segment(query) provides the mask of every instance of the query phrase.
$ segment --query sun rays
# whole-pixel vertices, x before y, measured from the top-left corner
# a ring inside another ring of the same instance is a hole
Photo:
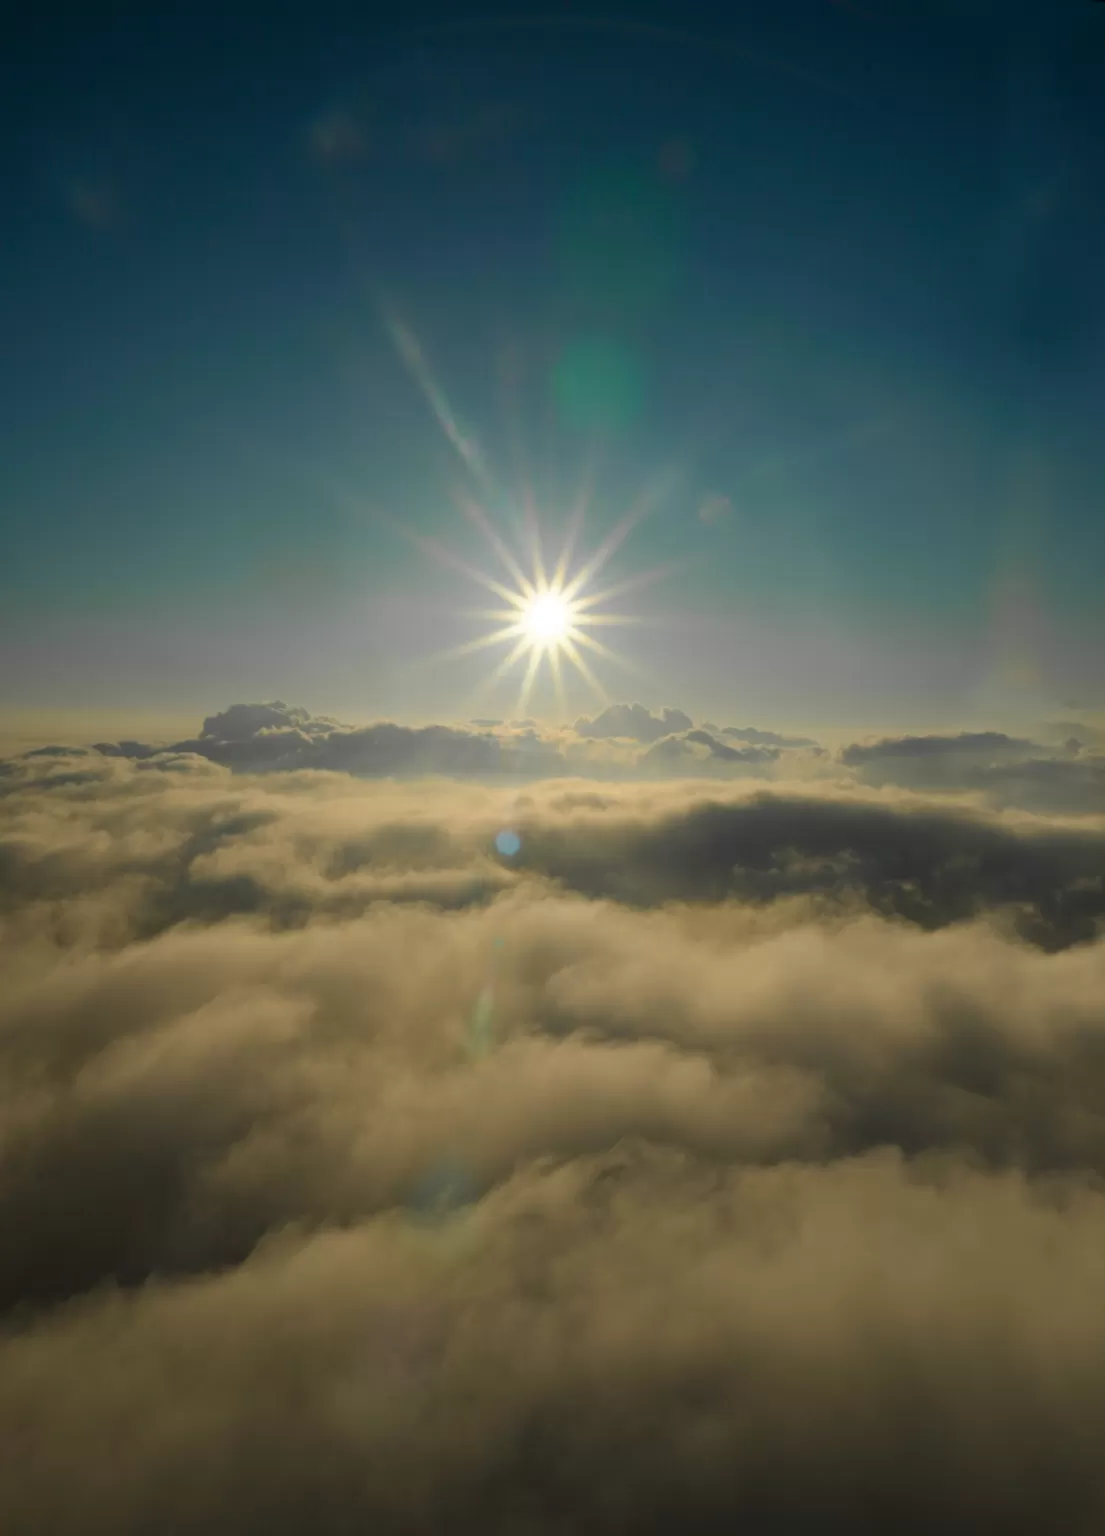
[[[592,634],[593,629],[635,625],[644,622],[636,615],[610,612],[601,606],[618,596],[659,579],[665,570],[648,571],[600,590],[590,586],[643,512],[639,506],[623,519],[590,558],[573,567],[572,558],[582,521],[582,503],[572,518],[559,557],[550,571],[546,565],[535,509],[527,508],[525,520],[528,549],[524,558],[517,556],[483,507],[466,497],[459,499],[467,519],[480,530],[505,573],[502,579],[461,559],[436,540],[417,538],[421,550],[468,577],[501,600],[502,606],[465,611],[465,616],[492,622],[493,629],[440,653],[431,660],[442,663],[501,647],[508,647],[477,691],[482,696],[497,686],[517,669],[522,673],[517,712],[523,713],[542,671],[548,668],[561,712],[566,711],[565,678],[570,667],[604,703],[609,697],[591,662],[591,657],[641,676],[635,664]]]
[[[499,647],[508,648],[476,690],[476,698],[485,696],[517,669],[522,674],[516,712],[523,715],[538,679],[546,671],[551,677],[562,718],[566,713],[565,678],[573,671],[603,703],[610,698],[591,662],[613,665],[640,678],[646,676],[637,665],[596,637],[593,630],[644,623],[640,616],[612,611],[606,605],[671,573],[682,561],[638,573],[599,589],[594,583],[637,524],[653,511],[670,486],[657,483],[641,495],[588,557],[576,558],[594,487],[594,456],[588,456],[557,559],[551,566],[546,563],[542,519],[530,476],[524,469],[515,498],[514,541],[506,536],[487,507],[506,502],[475,439],[460,429],[452,407],[412,329],[388,306],[381,313],[399,357],[429,405],[438,426],[483,498],[456,487],[451,496],[466,523],[480,534],[499,573],[495,574],[462,558],[440,540],[397,528],[423,552],[488,591],[501,606],[462,612],[462,616],[491,622],[495,628],[421,661],[420,666],[453,661]],[[520,438],[515,439],[516,456],[524,463]]]

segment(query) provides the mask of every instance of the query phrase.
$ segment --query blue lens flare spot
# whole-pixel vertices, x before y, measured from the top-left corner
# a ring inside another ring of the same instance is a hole
[[[479,1198],[479,1189],[472,1173],[460,1160],[447,1155],[426,1170],[411,1192],[407,1202],[408,1214],[419,1223],[434,1223],[448,1219]]]
[[[512,830],[502,830],[495,836],[495,847],[502,856],[512,859],[521,849],[521,840],[517,833]]]

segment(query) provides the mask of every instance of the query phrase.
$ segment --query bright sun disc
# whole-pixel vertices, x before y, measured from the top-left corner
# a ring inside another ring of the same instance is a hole
[[[492,688],[521,660],[525,665],[515,713],[523,715],[535,680],[543,666],[548,668],[562,716],[568,708],[564,690],[565,664],[578,674],[599,699],[609,703],[607,693],[587,662],[587,650],[630,671],[639,670],[590,632],[595,628],[643,622],[635,617],[606,611],[601,605],[621,593],[650,582],[666,572],[664,567],[595,591],[593,580],[648,506],[643,505],[617,523],[597,550],[573,570],[570,563],[574,542],[582,522],[582,504],[576,509],[554,571],[546,570],[534,513],[530,514],[531,565],[522,564],[493,525],[485,508],[465,495],[460,497],[461,508],[483,533],[512,580],[510,585],[455,556],[434,540],[417,540],[425,550],[479,583],[504,602],[505,607],[475,610],[472,616],[497,621],[497,627],[442,653],[438,659],[454,659],[505,643],[511,646],[487,678],[483,688]]]
[[[552,647],[568,636],[572,620],[571,606],[562,595],[552,590],[533,595],[529,600],[522,615],[522,625],[527,636],[534,645]]]

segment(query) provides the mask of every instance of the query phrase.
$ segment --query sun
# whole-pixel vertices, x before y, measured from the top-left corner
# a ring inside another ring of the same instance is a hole
[[[572,558],[582,526],[586,498],[581,497],[570,517],[561,551],[554,564],[546,564],[535,506],[528,501],[517,554],[479,500],[454,490],[457,507],[481,533],[504,570],[501,577],[469,564],[436,539],[407,533],[423,552],[463,574],[497,598],[503,607],[454,610],[458,616],[494,621],[494,627],[473,639],[423,659],[418,665],[451,661],[499,645],[509,648],[477,689],[473,700],[494,690],[517,665],[523,672],[516,708],[523,715],[539,673],[545,668],[551,676],[562,718],[566,716],[565,671],[574,671],[603,704],[610,697],[588,660],[588,654],[648,681],[647,674],[621,653],[602,643],[593,632],[611,626],[638,625],[650,621],[638,615],[613,612],[606,605],[613,599],[650,584],[668,574],[673,565],[658,567],[599,588],[595,579],[649,507],[646,499],[629,509],[590,556],[578,561]]]
[[[573,603],[558,590],[551,589],[541,592],[535,592],[526,600],[519,622],[531,646],[542,651],[557,649],[564,640],[572,638],[574,611]]]
[[[546,565],[535,490],[525,479],[512,495],[503,495],[476,440],[460,426],[416,336],[390,306],[381,305],[381,317],[399,357],[425,397],[441,431],[465,468],[467,485],[449,488],[459,511],[482,534],[503,571],[499,576],[466,562],[435,538],[418,535],[408,524],[385,517],[395,533],[483,587],[505,606],[453,611],[456,616],[497,622],[493,630],[412,664],[419,667],[457,659],[499,644],[511,647],[477,689],[477,697],[494,689],[519,662],[525,668],[516,710],[522,715],[543,663],[551,675],[563,719],[567,709],[563,676],[570,667],[604,704],[610,697],[589,663],[586,652],[650,682],[648,673],[594,636],[595,628],[660,622],[656,618],[613,612],[604,606],[612,600],[657,581],[687,562],[685,557],[597,589],[596,578],[633,529],[671,491],[671,473],[646,486],[587,559],[572,561],[594,487],[598,449],[594,444],[582,467],[582,484],[566,519],[565,539],[556,565]],[[514,526],[518,552],[496,524],[499,518]],[[519,438],[514,445],[524,461],[524,446]]]
[[[605,606],[610,599],[658,579],[664,570],[645,572],[600,590],[594,585],[596,576],[642,514],[637,507],[627,514],[589,558],[575,564],[571,556],[582,521],[582,507],[577,505],[559,558],[551,568],[545,563],[534,510],[526,517],[529,550],[517,556],[492,521],[486,509],[471,498],[458,496],[459,507],[483,535],[504,568],[505,580],[467,564],[434,539],[415,537],[423,551],[468,576],[499,599],[503,607],[457,611],[459,615],[497,621],[490,631],[426,660],[437,661],[454,660],[489,647],[510,647],[476,692],[483,695],[498,684],[519,663],[524,673],[516,707],[522,714],[543,664],[549,670],[562,714],[566,711],[564,667],[575,671],[600,700],[609,702],[607,693],[588,661],[587,653],[642,677],[635,664],[598,640],[593,631],[607,626],[640,624],[643,620],[633,615],[610,612]]]

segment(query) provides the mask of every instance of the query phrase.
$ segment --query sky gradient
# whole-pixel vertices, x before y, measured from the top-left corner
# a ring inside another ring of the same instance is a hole
[[[640,8],[624,22],[569,7],[497,21],[427,6],[405,30],[375,26],[362,7],[283,7],[262,26],[237,7],[102,4],[34,10],[6,50],[2,168],[7,231],[0,257],[3,453],[0,463],[0,705],[7,709],[195,716],[235,698],[287,697],[348,719],[445,720],[510,712],[514,685],[471,703],[496,657],[486,650],[445,665],[426,658],[481,631],[457,609],[485,606],[488,595],[427,555],[411,536],[430,536],[501,579],[493,553],[456,506],[457,491],[476,497],[508,535],[531,497],[553,555],[582,487],[587,487],[586,553],[646,496],[649,509],[608,563],[611,580],[673,567],[617,609],[656,622],[613,632],[636,675],[599,668],[611,696],[784,727],[998,726],[1101,703],[1105,358],[1100,272],[1105,269],[1105,11],[1088,3],[957,5],[789,0],[722,20],[689,6]],[[567,716],[600,706],[579,680],[569,691]],[[542,685],[528,707],[555,717],[556,699]]]

